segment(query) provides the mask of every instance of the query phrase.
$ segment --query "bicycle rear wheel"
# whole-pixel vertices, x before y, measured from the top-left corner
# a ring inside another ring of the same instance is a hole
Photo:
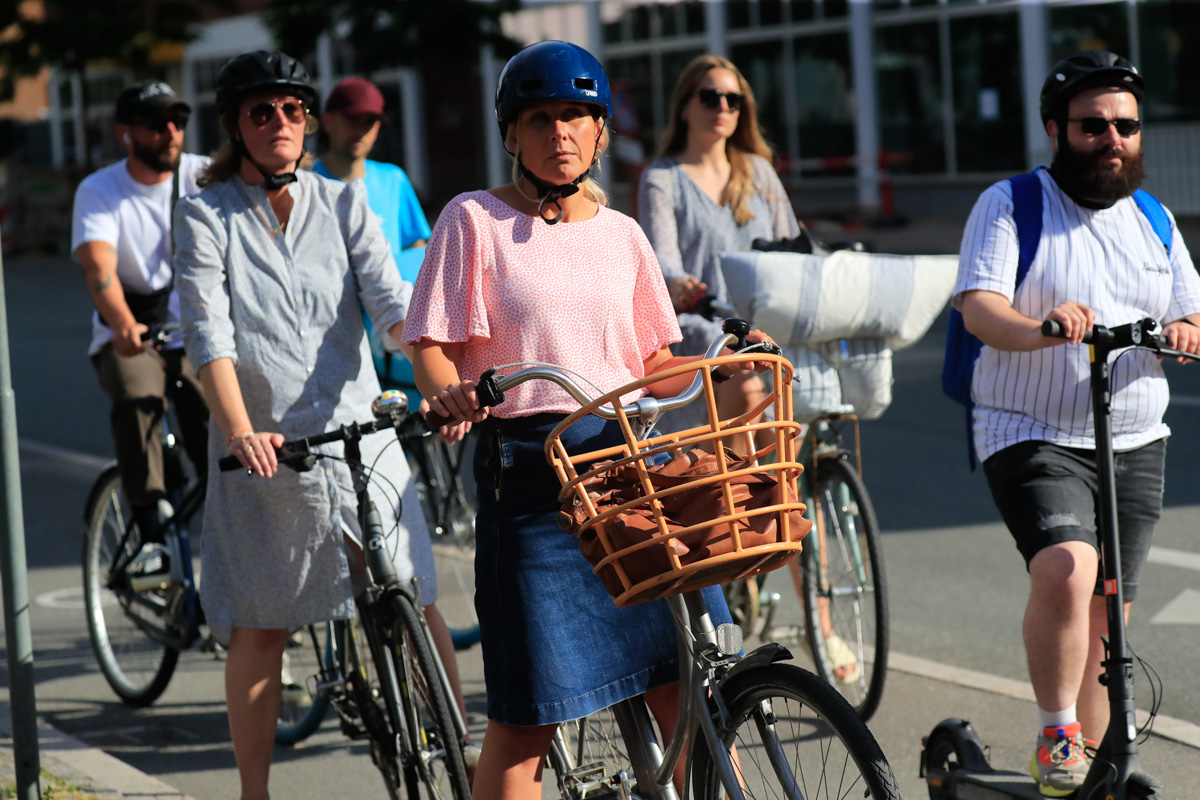
[[[85,517],[82,564],[87,625],[92,647],[104,677],[121,700],[134,707],[147,707],[162,695],[171,678],[179,657],[179,650],[155,640],[146,629],[162,629],[180,589],[158,589],[136,592],[130,589],[128,571],[110,577],[110,570],[119,558],[126,560],[141,544],[139,532],[134,528],[122,546],[122,540],[131,521],[130,509],[123,492],[117,467],[106,468],[93,485]]]
[[[295,745],[311,736],[319,727],[327,715],[330,705],[328,696],[318,688],[323,671],[330,672],[334,666],[334,621],[306,626],[292,633],[283,656],[282,679],[283,689],[275,739],[278,744]]]
[[[726,749],[733,752],[734,770],[748,800],[783,798],[791,800],[820,797],[869,797],[873,800],[900,800],[901,796],[896,780],[879,746],[861,718],[829,684],[796,666],[777,663],[745,671],[718,687],[730,715],[724,741]],[[692,751],[694,797],[698,800],[722,800],[727,794],[705,739],[701,736],[689,745]]]
[[[876,517],[866,488],[847,458],[837,454],[819,458],[810,509],[815,524],[802,557],[806,631],[818,675],[834,685],[866,721],[879,707],[885,683],[889,645],[888,599]]]
[[[397,674],[401,681],[408,741],[401,740],[401,759],[406,764],[414,767],[425,800],[470,800],[470,787],[466,772],[463,753],[449,704],[452,700],[444,690],[439,667],[427,640],[418,609],[408,596],[399,593],[391,598],[391,608],[394,615],[392,638],[392,652],[398,656]],[[409,800],[417,800],[411,789]]]
[[[418,493],[431,535],[439,589],[438,608],[449,627],[455,649],[464,650],[478,643],[480,635],[474,604],[475,583],[474,572],[475,542],[475,501],[462,472],[469,467],[476,436],[470,436],[458,445],[447,445],[435,433],[404,442]]]
[[[581,800],[589,796],[623,796],[620,790],[623,773],[627,780],[633,780],[634,772],[613,708],[607,708],[583,718],[560,723],[546,760],[555,774],[557,786],[563,800]]]

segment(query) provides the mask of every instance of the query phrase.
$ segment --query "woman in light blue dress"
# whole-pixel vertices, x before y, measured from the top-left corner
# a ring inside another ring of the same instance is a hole
[[[773,240],[798,236],[800,230],[792,206],[771,164],[772,152],[759,130],[755,98],[746,80],[731,62],[716,55],[700,55],[686,66],[676,83],[669,112],[669,123],[657,158],[641,175],[638,198],[638,218],[656,254],[677,312],[683,339],[676,352],[688,355],[699,354],[721,333],[719,320],[711,321],[688,311],[706,293],[727,304],[728,296],[719,261],[720,252],[748,249],[756,238]],[[743,413],[764,396],[760,378],[747,370],[719,386],[718,401],[722,419]],[[663,421],[673,429],[680,430],[704,423],[702,410],[687,406]]]

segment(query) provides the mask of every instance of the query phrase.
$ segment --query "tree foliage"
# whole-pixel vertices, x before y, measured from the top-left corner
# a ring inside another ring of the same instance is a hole
[[[64,0],[42,0],[41,4],[16,0],[0,0],[0,17],[15,20],[6,36],[0,37],[0,99],[11,98],[18,78],[37,74],[45,66],[80,72],[88,63],[110,61],[137,69],[147,64],[151,50],[162,41],[185,42],[195,38],[189,27],[200,18],[204,9],[231,8],[232,0]]]
[[[270,0],[262,16],[280,49],[298,57],[313,52],[321,34],[331,31],[354,46],[356,70],[367,73],[390,67],[432,66],[456,55],[468,60],[474,59],[480,45],[491,44],[497,57],[505,60],[522,46],[499,31],[500,15],[519,9],[520,0],[336,0]]]

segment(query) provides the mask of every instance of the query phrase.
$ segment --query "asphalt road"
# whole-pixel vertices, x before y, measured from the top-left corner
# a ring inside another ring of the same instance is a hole
[[[967,471],[962,410],[941,396],[938,387],[944,321],[939,321],[921,343],[896,355],[894,404],[881,420],[863,424],[864,474],[885,533],[884,550],[890,584],[893,663],[883,705],[871,724],[908,797],[926,796],[917,772],[921,738],[943,717],[970,718],[991,746],[994,763],[1018,768],[1027,761],[1036,718],[1034,706],[1022,696],[1025,671],[1019,624],[1028,583],[1021,560],[999,522],[981,474]],[[198,652],[186,653],[166,694],[152,709],[137,711],[121,706],[100,676],[86,638],[80,590],[80,518],[86,490],[111,451],[107,421],[108,405],[85,358],[89,301],[77,268],[65,259],[6,260],[4,274],[21,449],[21,468],[39,712],[55,726],[138,767],[199,800],[237,795],[236,773],[224,715],[221,662]],[[1195,521],[1200,509],[1200,468],[1195,459],[1200,428],[1200,368],[1169,367],[1174,401],[1167,418],[1174,432],[1169,449],[1166,507],[1133,616],[1131,642],[1163,678],[1162,713],[1182,722],[1183,738],[1200,736],[1200,690],[1194,677],[1200,648],[1200,545]],[[271,788],[277,798],[384,797],[383,787],[362,747],[349,745],[329,722],[314,737],[298,748],[277,748]],[[1200,737],[1188,745],[1155,736],[1143,750],[1143,763],[1172,787],[1165,798],[1190,798],[1200,783]],[[460,656],[472,725],[483,725],[482,671],[477,649]],[[1138,673],[1139,708],[1149,708],[1150,697]]]

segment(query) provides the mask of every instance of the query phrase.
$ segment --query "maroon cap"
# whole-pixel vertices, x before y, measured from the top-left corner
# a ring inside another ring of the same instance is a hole
[[[371,114],[382,117],[384,112],[384,98],[379,89],[368,80],[358,77],[350,77],[341,81],[332,91],[325,104],[325,112],[340,112],[349,116]]]

